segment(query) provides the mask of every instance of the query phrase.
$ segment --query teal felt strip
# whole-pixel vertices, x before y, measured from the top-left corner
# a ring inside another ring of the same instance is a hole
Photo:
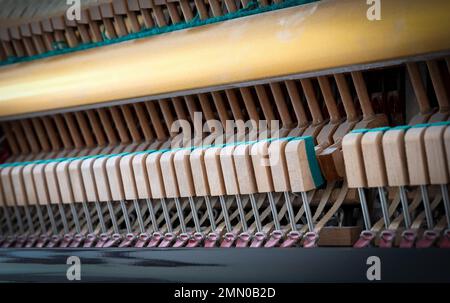
[[[440,122],[428,123],[418,124],[411,127],[413,128],[421,128],[435,126],[445,126],[450,125],[450,121],[442,121]]]
[[[411,126],[409,125],[403,125],[401,126],[397,126],[390,129],[392,130],[407,130],[411,128]]]
[[[149,150],[134,152],[128,152],[113,154],[107,154],[93,155],[78,157],[72,157],[52,159],[38,160],[21,162],[17,162],[0,164],[0,168],[23,166],[30,164],[46,164],[56,162],[80,160],[83,160],[91,158],[97,158],[129,155],[133,154],[135,155],[145,153],[158,153],[173,152],[181,150],[192,150],[200,148],[208,148],[217,147],[236,146],[242,144],[254,144],[260,142],[272,142],[278,140],[288,141],[295,140],[305,140],[307,148],[307,155],[314,181],[317,187],[321,185],[324,182],[315,153],[313,138],[309,136],[302,137],[294,137],[272,138],[268,138],[260,140],[235,142],[215,145],[205,145],[194,147],[183,147],[171,149]],[[450,121],[442,121],[444,122],[427,123],[410,126],[409,125],[397,126],[392,128],[388,127],[383,127],[371,129],[360,129],[354,130],[350,133],[363,133],[376,131],[399,130],[406,130],[410,128],[419,128],[435,126],[446,126],[450,125]]]
[[[112,157],[116,156],[135,155],[145,153],[158,153],[173,152],[183,150],[193,150],[199,148],[221,147],[232,146],[232,145],[236,146],[242,144],[252,144],[263,141],[271,142],[277,140],[291,140],[300,138],[304,137],[286,137],[282,138],[272,138],[260,140],[252,141],[236,142],[223,144],[213,145],[206,145],[195,147],[183,147],[170,149],[150,150],[141,151],[135,152],[127,152],[112,154],[88,155],[90,156],[75,157],[59,158],[53,159],[37,160],[21,162],[17,162],[0,164],[0,168],[20,166],[24,166],[30,164],[46,164],[56,162],[70,161],[79,160],[83,160],[93,158]]]
[[[313,180],[316,187],[317,188],[321,186],[324,182],[324,179],[322,175],[316,155],[314,147],[314,142],[312,137],[311,136],[302,137],[304,141],[305,139],[305,145],[308,161],[310,168]]]
[[[377,127],[379,128],[368,129],[367,132],[384,132],[390,129],[390,127]]]
[[[424,128],[429,126],[429,124],[425,123],[423,123],[421,124],[414,125],[410,128]]]
[[[324,182],[317,159],[314,147],[314,141],[312,136],[303,136],[301,137],[268,138],[261,140],[239,142],[223,144],[194,147],[185,147],[170,149],[150,150],[135,152],[126,152],[114,154],[93,155],[80,157],[76,157],[52,159],[41,160],[22,162],[6,163],[0,165],[0,169],[8,167],[23,166],[30,164],[45,164],[66,161],[83,160],[87,159],[120,156],[130,155],[135,154],[135,155],[145,153],[158,153],[173,152],[183,150],[192,150],[200,148],[235,146],[243,144],[254,144],[260,142],[273,142],[278,140],[283,141],[304,140],[307,157],[313,180],[316,187],[320,187]]]
[[[166,33],[215,23],[253,15],[276,10],[319,1],[320,0],[286,0],[286,1],[276,4],[260,7],[255,2],[250,2],[246,7],[234,12],[228,13],[221,16],[200,20],[198,15],[188,22],[182,22],[162,27],[156,27],[149,29],[144,29],[139,32],[129,34],[125,36],[112,39],[108,39],[104,36],[105,41],[89,43],[83,43],[71,48],[57,43],[53,45],[54,50],[40,54],[26,57],[9,57],[5,60],[0,62],[0,66],[46,58],[50,57],[84,50],[118,43],[135,39],[145,38]]]
[[[356,130],[352,130],[351,133],[365,133],[370,130],[368,129],[354,129]]]
[[[370,129],[356,129],[351,131],[351,133],[362,133],[379,131],[398,130],[406,130],[412,128],[422,128],[434,126],[446,126],[450,125],[450,121],[440,121],[442,122],[425,123],[409,126],[411,125],[406,125],[391,127],[382,127]]]

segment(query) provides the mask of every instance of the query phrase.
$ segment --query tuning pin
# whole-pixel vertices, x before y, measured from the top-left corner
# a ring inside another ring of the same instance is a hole
[[[303,242],[303,247],[308,248],[317,247],[318,235],[314,230],[314,226],[311,212],[308,199],[306,192],[301,192],[302,200],[306,218],[309,232],[305,234],[304,243]]]
[[[122,239],[119,229],[116,216],[111,201],[106,201],[111,221],[111,223],[113,227],[113,234],[106,242],[102,247],[114,247],[118,245]],[[110,236],[108,235],[103,234],[102,240],[104,241],[106,237]]]
[[[107,233],[107,231],[105,221],[101,207],[99,201],[95,200],[94,203],[96,210],[100,226],[101,234],[99,238],[97,244],[96,242],[95,247],[103,247],[104,244],[108,241],[109,237]],[[88,237],[88,239],[93,240],[92,237]],[[94,244],[91,242],[89,242],[90,245]]]
[[[220,195],[219,198],[220,204],[221,206],[224,219],[226,231],[226,233],[224,236],[223,240],[220,245],[220,247],[231,247],[231,246],[235,241],[237,237],[233,232],[230,219],[229,216],[227,204],[225,200],[224,196]]]
[[[89,248],[94,247],[96,242],[98,239],[97,235],[95,233],[91,232],[88,234],[87,234],[85,239],[84,240],[83,247],[85,248]]]
[[[168,208],[166,202],[164,198],[159,199],[161,200],[161,206],[163,211],[163,215],[166,223],[167,232],[164,235],[162,240],[159,244],[158,247],[169,247],[176,239],[176,235],[174,234],[172,225],[169,214]]]
[[[133,234],[130,221],[129,216],[126,205],[124,200],[120,200],[120,204],[122,211],[126,227],[127,233],[127,234],[123,242],[119,244],[119,247],[127,247],[131,245],[132,245],[132,243],[136,238],[137,237]]]
[[[74,235],[69,233],[65,233],[67,234],[64,234],[58,247],[65,248],[69,247],[71,242],[73,241],[74,237]]]
[[[70,233],[67,218],[63,204],[60,201],[58,204],[58,208],[60,215],[61,220],[63,227],[64,235],[60,244],[60,247],[66,247],[70,242],[73,237]]]
[[[364,188],[367,187],[367,181],[365,173],[364,162],[361,145],[361,141],[363,137],[365,130],[357,130],[345,136],[342,143],[346,174],[349,188],[357,188],[359,196],[364,223],[365,230],[361,234],[359,240],[355,243],[354,247],[360,248],[369,246],[375,238],[375,233],[371,231],[372,226],[368,209]]]
[[[102,246],[103,248],[116,247],[120,244],[123,239],[123,238],[119,233],[115,233],[110,236],[108,235],[101,235],[101,239],[104,243],[106,239],[106,243]]]
[[[82,206],[86,221],[88,232],[84,240],[83,247],[92,247],[97,238],[94,232],[91,215],[86,201],[82,201]]]
[[[112,226],[112,228],[113,234],[111,235],[107,232],[103,232],[100,236],[100,238],[97,244],[96,243],[96,247],[114,247],[118,245],[122,239],[122,236],[120,235],[116,217],[115,214],[111,201],[106,201],[106,203]]]
[[[50,204],[46,204],[46,207],[49,218],[51,224],[52,230],[52,235],[49,240],[46,247],[54,247],[60,242],[61,238],[59,235],[56,222],[56,217]]]
[[[212,232],[207,235],[205,242],[205,247],[215,247],[219,236],[217,233],[217,228],[215,220],[215,218],[212,205],[209,196],[204,196],[207,211],[211,229]]]
[[[50,236],[46,234],[42,234],[37,241],[37,242],[34,247],[40,248],[45,247],[46,247],[47,243],[51,240],[51,238]]]
[[[250,245],[250,247],[260,247],[262,246],[264,241],[266,240],[267,236],[264,230],[263,231],[262,223],[259,212],[258,206],[256,202],[256,200],[253,194],[249,195],[253,213],[257,230]]]
[[[302,236],[302,234],[297,228],[295,220],[295,216],[291,201],[290,196],[288,192],[284,192],[284,197],[289,220],[291,228],[291,231],[287,234],[287,238],[281,243],[280,247],[291,247],[296,245],[301,240]]]
[[[192,248],[194,247],[198,247],[204,239],[205,238],[201,230],[201,228],[198,216],[198,211],[194,201],[192,197],[188,197],[191,209],[192,217],[194,221],[195,231],[194,235],[191,238],[186,246],[187,247]]]
[[[74,204],[72,203],[70,203],[69,206],[72,214],[72,218],[74,223],[76,232],[77,234],[81,234],[81,229],[80,222],[77,211]]]
[[[47,204],[46,207],[47,213],[49,218],[52,231],[52,234],[58,234],[57,226],[56,223],[55,216],[51,207],[51,205]]]
[[[275,229],[270,236],[270,237],[266,243],[265,243],[264,247],[274,247],[279,245],[281,240],[284,236],[284,232],[281,229],[281,227],[280,222],[278,217],[278,213],[274,199],[272,192],[268,192],[267,194],[272,215],[272,218],[274,223]]]
[[[147,198],[146,201],[152,226],[152,233],[151,238],[147,246],[148,247],[154,247],[158,246],[163,237],[161,232],[159,232],[158,224],[157,223],[154,209],[152,203],[151,199]]]
[[[133,202],[134,207],[138,223],[140,233],[139,234],[134,245],[134,247],[144,247],[149,240],[150,240],[150,236],[149,234],[145,232],[145,227],[143,218],[141,208],[137,199],[134,199]]]
[[[177,240],[173,246],[174,247],[180,247],[184,246],[187,242],[189,240],[190,236],[187,232],[184,215],[183,212],[180,201],[176,196],[174,199],[177,213],[181,229],[181,233],[177,239]]]
[[[250,200],[251,209],[245,217],[247,221],[252,215],[254,219],[253,225],[249,226],[246,231],[241,232],[236,243],[236,247],[255,247],[262,246],[263,240],[264,242],[267,237],[266,229],[265,231],[262,226],[262,221],[259,212],[259,208],[263,202],[262,197],[256,203],[256,199],[253,194],[249,194],[248,196]],[[254,230],[256,226],[256,231]],[[256,239],[256,234],[258,236]]]

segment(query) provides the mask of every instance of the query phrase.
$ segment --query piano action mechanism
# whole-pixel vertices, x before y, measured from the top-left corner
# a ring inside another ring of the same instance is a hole
[[[0,175],[0,246],[4,248],[210,248],[217,247],[286,248],[346,247],[419,248],[450,248],[450,206],[448,190],[450,167],[450,44],[449,3],[441,1],[384,1],[381,21],[368,21],[366,1],[333,1],[138,0],[82,1],[79,20],[67,20],[65,0],[56,6],[47,1],[2,2],[0,37],[0,123],[2,137]]]

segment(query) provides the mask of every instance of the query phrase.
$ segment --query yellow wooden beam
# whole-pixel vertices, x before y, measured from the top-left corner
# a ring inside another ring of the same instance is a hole
[[[0,68],[0,117],[86,105],[103,102],[229,84],[321,70],[407,57],[450,50],[450,0],[401,0],[381,2],[381,21],[369,21],[366,16],[368,6],[364,0],[326,0],[315,3],[180,31],[30,62],[16,64]]]

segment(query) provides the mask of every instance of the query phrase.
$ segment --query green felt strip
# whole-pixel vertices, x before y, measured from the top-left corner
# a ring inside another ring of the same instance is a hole
[[[171,149],[149,150],[134,152],[128,152],[113,154],[107,154],[93,155],[78,157],[73,157],[50,159],[29,161],[8,163],[0,164],[0,168],[20,166],[24,166],[30,164],[45,164],[57,162],[69,161],[108,157],[131,155],[136,155],[144,153],[157,153],[174,152],[182,150],[192,150],[201,148],[222,147],[231,146],[235,146],[243,144],[253,144],[259,142],[272,142],[278,140],[288,141],[295,140],[304,140],[312,141],[312,137],[293,137],[273,138],[251,141],[236,142],[223,144],[211,145],[204,145],[196,147],[183,147]],[[314,147],[312,144],[312,151],[314,151]]]
[[[446,126],[450,125],[450,121],[441,121],[443,122],[425,123],[420,124],[409,126],[411,125],[406,125],[391,127],[382,127],[370,129],[357,129],[350,132],[352,133],[362,133],[379,131],[398,130],[406,130],[412,128],[422,128],[434,126]]]
[[[421,128],[435,126],[445,126],[450,125],[450,121],[442,121],[440,122],[428,123],[418,124],[411,127],[413,128]]]
[[[384,132],[390,129],[390,127],[377,127],[379,128],[368,129],[367,132]]]
[[[310,168],[313,180],[316,187],[317,188],[321,186],[324,182],[324,179],[321,173],[321,171],[317,159],[314,147],[314,141],[312,137],[311,136],[303,137],[304,141],[305,139],[305,145],[308,161]]]

